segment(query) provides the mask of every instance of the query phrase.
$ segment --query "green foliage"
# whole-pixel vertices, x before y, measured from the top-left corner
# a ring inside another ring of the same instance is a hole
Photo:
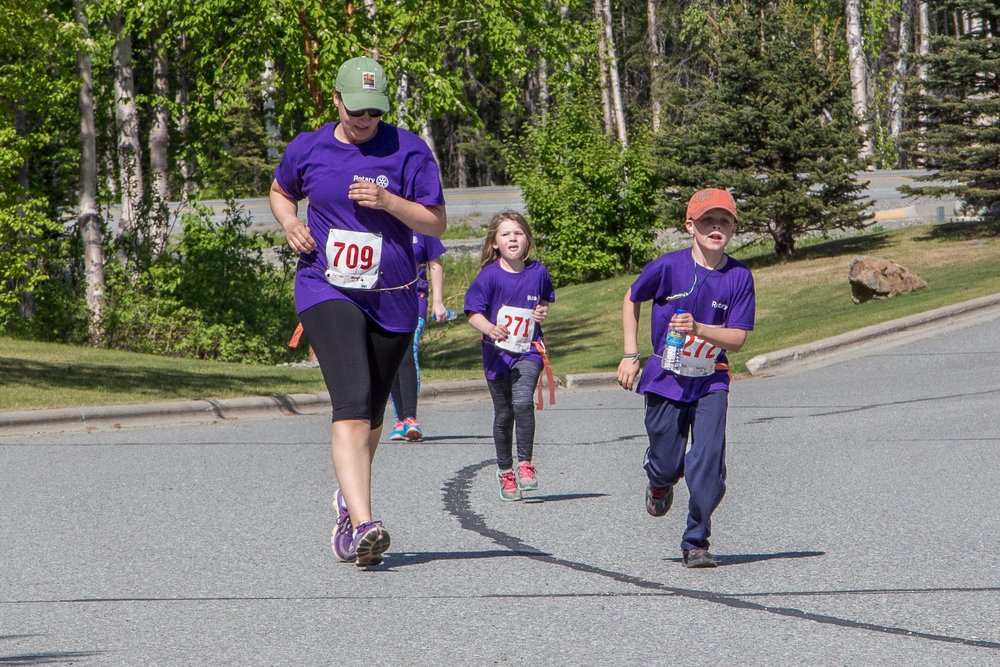
[[[604,134],[599,116],[600,107],[591,90],[583,88],[579,97],[564,96],[545,122],[528,130],[524,139],[508,156],[508,170],[521,189],[542,259],[557,284],[591,281],[633,270],[646,262],[653,255],[654,195],[645,141],[637,141],[626,149]]]
[[[1000,7],[993,3],[973,1],[931,2],[934,9],[966,11],[981,21],[981,29],[961,36],[941,35],[931,40],[929,55],[925,58],[927,77],[924,82],[914,81],[909,99],[916,127],[904,135],[904,145],[931,173],[924,179],[954,181],[955,185],[905,187],[909,194],[939,196],[951,193],[963,199],[967,216],[986,215],[1000,218],[1000,45],[996,36],[1000,22]]]
[[[273,244],[273,238],[247,234],[251,218],[231,205],[223,221],[214,221],[207,210],[185,217],[183,235],[175,247],[159,256],[147,271],[135,276],[124,271],[119,263],[112,264],[106,274],[109,296],[104,324],[108,346],[124,350],[225,361],[239,361],[249,363],[272,363],[287,356],[285,343],[297,324],[290,288],[290,266],[279,256],[280,265],[275,265],[264,256],[264,245]]]
[[[797,239],[809,233],[858,228],[864,225],[864,204],[855,200],[861,187],[853,178],[860,139],[851,109],[846,72],[839,63],[815,49],[815,25],[808,13],[791,2],[776,3],[762,2],[757,10],[735,11],[720,26],[724,48],[718,55],[716,81],[705,80],[703,90],[691,90],[683,127],[666,127],[656,139],[657,177],[667,190],[664,206],[669,218],[681,225],[687,200],[694,190],[711,186],[729,189],[740,201],[740,231],[770,236],[779,257],[791,256]]]

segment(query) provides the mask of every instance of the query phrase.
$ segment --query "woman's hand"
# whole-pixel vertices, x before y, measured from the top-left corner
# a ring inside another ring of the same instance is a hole
[[[316,244],[307,225],[296,219],[284,226],[286,239],[289,246],[295,251],[301,253],[309,253],[315,250]]]
[[[349,186],[348,194],[348,198],[365,208],[382,209],[388,208],[394,195],[385,189],[373,183],[365,181],[356,181]]]

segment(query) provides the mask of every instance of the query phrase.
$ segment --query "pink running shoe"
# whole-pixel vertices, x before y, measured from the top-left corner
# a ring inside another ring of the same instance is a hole
[[[496,474],[500,488],[500,496],[503,501],[518,501],[522,499],[521,495],[514,472],[510,471],[502,473],[498,470]]]
[[[519,464],[517,470],[517,477],[518,487],[521,491],[530,490],[537,490],[539,486],[536,476],[536,470],[533,464],[529,461],[524,461]]]

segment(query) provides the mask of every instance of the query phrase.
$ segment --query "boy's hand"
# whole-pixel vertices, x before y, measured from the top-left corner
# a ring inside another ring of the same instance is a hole
[[[635,380],[641,368],[641,364],[639,358],[623,358],[620,362],[617,371],[617,379],[620,386],[624,389],[630,391],[632,390]]]
[[[677,314],[673,315],[669,323],[669,328],[688,334],[696,335],[695,331],[697,324],[691,313],[684,313],[679,315]]]

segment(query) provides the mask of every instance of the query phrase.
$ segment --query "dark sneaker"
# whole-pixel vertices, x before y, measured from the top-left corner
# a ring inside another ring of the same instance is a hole
[[[410,441],[417,441],[422,439],[422,431],[420,426],[416,419],[408,417],[404,421],[404,428],[405,438]]]
[[[498,469],[496,476],[499,483],[501,499],[505,501],[517,501],[522,499],[522,498],[515,475],[513,471],[509,471],[501,473]]]
[[[665,516],[671,507],[673,499],[673,487],[669,486],[661,489],[648,484],[645,495],[646,509],[649,514],[655,517]]]
[[[360,524],[354,534],[351,546],[352,551],[356,556],[356,566],[365,567],[377,565],[382,562],[382,554],[390,547],[390,536],[383,526],[381,521],[371,521]]]
[[[536,476],[536,470],[533,464],[529,461],[519,463],[517,470],[517,482],[519,490],[537,490],[539,486]]]
[[[339,487],[335,493],[333,508],[338,514],[337,522],[332,533],[331,540],[332,550],[341,561],[355,561],[356,555],[352,548],[353,527],[344,497]]]
[[[714,556],[711,555],[707,549],[692,549],[690,550],[683,550],[683,566],[690,568],[715,568],[718,564]]]

